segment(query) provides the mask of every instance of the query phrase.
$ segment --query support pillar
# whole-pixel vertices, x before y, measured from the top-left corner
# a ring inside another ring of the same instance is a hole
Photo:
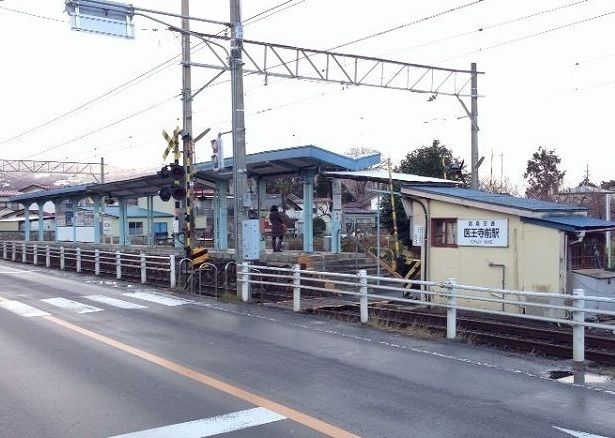
[[[100,213],[100,209],[102,201],[102,197],[98,196],[93,198],[94,203],[93,206],[93,213],[94,243],[99,245],[101,242],[102,228],[103,228],[102,221],[102,217]]]
[[[121,198],[118,198],[118,235],[119,245],[126,246],[126,217],[125,213],[126,207],[125,199]]]
[[[29,203],[27,204],[23,204],[24,206],[24,241],[30,241],[31,226],[29,214],[29,208],[31,204]]]
[[[147,241],[149,246],[155,246],[154,218],[153,211],[153,196],[147,196],[147,221],[148,237]]]
[[[39,201],[38,204],[38,241],[41,242],[44,240],[44,211],[43,207],[44,205],[44,201]]]
[[[334,178],[332,181],[332,209],[331,232],[331,253],[341,253],[341,242],[342,220],[342,202],[341,198],[342,194],[342,187],[340,179]]]
[[[59,241],[58,224],[58,217],[61,213],[60,214],[61,206],[62,201],[53,201],[54,207],[54,241],[57,242]]]
[[[258,203],[259,219],[266,218],[268,217],[268,211],[266,203],[266,180],[263,178],[259,178],[258,183],[257,189],[258,195]]]
[[[77,199],[72,199],[71,203],[72,205],[72,240],[73,242],[77,242],[77,232],[76,223],[78,207],[79,200]]]
[[[216,183],[217,187],[217,191],[214,203],[214,248],[217,250],[228,250],[228,241],[227,237],[228,229],[228,181],[224,180],[218,180]]]
[[[303,220],[304,224],[303,229],[303,250],[308,253],[313,252],[313,209],[314,205],[313,198],[313,181],[315,173],[312,169],[301,173],[303,185]]]

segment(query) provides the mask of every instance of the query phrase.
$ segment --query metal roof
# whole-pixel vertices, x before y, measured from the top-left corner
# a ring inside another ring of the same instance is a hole
[[[529,198],[520,198],[505,194],[492,193],[486,191],[457,187],[425,186],[423,185],[413,185],[404,187],[430,195],[428,194],[438,195],[455,198],[461,200],[472,201],[534,212],[583,212],[588,209],[575,205],[558,203]]]
[[[371,155],[353,158],[334,153],[312,145],[307,145],[251,154],[246,157],[248,176],[262,177],[295,174],[302,170],[355,170],[364,169],[380,162],[380,154],[376,153]],[[38,191],[12,197],[11,201],[21,202],[25,201],[31,202],[68,199],[74,197],[84,198],[97,195],[110,195],[114,197],[125,197],[132,198],[157,195],[159,190],[170,182],[159,177],[156,173],[135,178],[98,184],[93,183],[64,187],[60,189]],[[212,162],[196,163],[197,183],[201,185],[210,185],[217,180],[231,179],[233,160],[228,158],[225,161],[225,170],[218,172],[213,172],[213,166]]]
[[[148,215],[148,210],[144,208],[139,207],[129,206],[127,209],[127,218],[146,218]],[[119,217],[119,206],[105,206],[104,214],[108,216]],[[153,216],[156,218],[169,217],[173,217],[173,215],[168,213],[157,211],[153,211]],[[80,207],[80,210],[93,211],[93,207]]]
[[[522,222],[558,229],[564,231],[600,231],[615,230],[615,222],[605,220],[591,217],[574,215],[568,215],[566,216],[546,216],[542,218],[521,218]]]
[[[385,170],[371,169],[373,170],[343,171],[332,171],[324,172],[325,175],[337,178],[364,181],[372,181],[384,183],[389,183],[389,172]],[[456,186],[460,184],[459,182],[437,178],[428,177],[411,174],[391,172],[391,178],[394,183],[409,184],[419,184],[451,186]]]
[[[248,175],[262,177],[295,174],[302,170],[317,169],[321,172],[329,170],[359,170],[367,168],[380,162],[380,153],[357,157],[350,157],[331,152],[313,145],[306,145],[250,154],[246,156],[246,164]],[[231,171],[233,164],[233,158],[224,159],[225,169],[214,173],[212,162],[197,163],[197,173],[200,177],[211,180],[232,178]]]

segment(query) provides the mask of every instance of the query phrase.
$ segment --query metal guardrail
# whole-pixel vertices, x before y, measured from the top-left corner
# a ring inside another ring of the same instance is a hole
[[[73,269],[77,272],[90,272],[97,276],[104,275],[111,275],[118,279],[137,279],[143,284],[155,282],[168,282],[170,288],[174,289],[176,285],[175,255],[164,256],[148,255],[144,253],[123,253],[119,251],[102,251],[98,249],[84,249],[77,247],[61,247],[22,242],[2,242],[2,259],[16,261],[49,267],[56,267],[62,270]]]
[[[572,294],[510,290],[457,284],[453,277],[441,282],[387,278],[386,285],[380,283],[381,277],[367,275],[366,270],[360,270],[355,274],[349,274],[304,270],[300,269],[300,265],[294,265],[291,269],[242,263],[238,266],[237,283],[243,301],[250,300],[250,284],[293,287],[293,310],[298,313],[301,309],[301,296],[303,291],[315,291],[358,298],[360,310],[360,322],[369,323],[368,298],[393,302],[445,308],[447,313],[447,323],[446,336],[450,339],[457,338],[457,311],[461,310],[500,316],[508,316],[572,326],[573,336],[573,362],[583,362],[585,355],[585,328],[595,328],[613,331],[615,326],[599,322],[601,317],[615,317],[615,310],[588,308],[585,303],[592,302],[615,306],[615,298],[586,295],[584,289],[575,289]],[[525,309],[525,313],[507,312],[505,306]],[[476,306],[477,303],[486,303],[503,310],[490,309]],[[586,313],[597,316],[598,322],[586,321]],[[383,295],[377,292],[393,292],[399,296]],[[409,290],[416,298],[404,296]]]

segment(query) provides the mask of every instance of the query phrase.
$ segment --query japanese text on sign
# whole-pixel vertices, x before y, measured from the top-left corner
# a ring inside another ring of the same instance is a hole
[[[458,219],[457,229],[458,231],[458,246],[474,246],[497,247],[504,247],[508,246],[508,219]]]

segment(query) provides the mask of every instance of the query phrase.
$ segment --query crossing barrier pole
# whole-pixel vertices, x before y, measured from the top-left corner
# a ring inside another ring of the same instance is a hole
[[[22,263],[26,263],[26,242],[22,243]]]
[[[50,247],[47,245],[45,248],[45,264],[48,269],[50,266]]]
[[[12,261],[16,261],[16,245],[13,241],[11,244],[12,256],[11,255]]]
[[[76,272],[81,272],[81,250],[80,248],[76,248]]]
[[[60,269],[63,270],[65,269],[65,251],[64,247],[60,247]]]
[[[172,254],[169,256],[170,274],[170,288],[175,290],[176,286],[176,279],[175,256],[176,255]]]
[[[146,283],[147,280],[146,275],[146,256],[144,252],[141,252],[140,255],[141,276],[141,283]]]
[[[293,271],[293,311],[298,313],[301,309],[300,300],[301,289],[300,268],[300,264],[295,264],[292,269]]]
[[[121,265],[121,255],[119,251],[116,251],[116,279],[121,279],[122,272]]]
[[[449,278],[447,283],[448,287],[448,292],[447,303],[449,307],[447,309],[447,339],[456,339],[456,318],[457,314],[456,303],[456,278]]]
[[[585,313],[584,311],[585,303],[584,297],[585,293],[584,289],[573,289],[573,306],[575,310],[573,312],[572,318],[575,324],[573,326],[573,361],[575,365],[582,365],[585,358],[585,329],[584,325]]]
[[[38,248],[36,244],[34,244],[33,247],[33,265],[37,265],[38,261]]]
[[[358,270],[359,283],[360,303],[360,321],[365,324],[368,323],[369,316],[368,313],[368,308],[367,285],[366,270]]]
[[[100,253],[99,249],[95,249],[94,254],[94,263],[95,275],[98,276],[100,275]]]

